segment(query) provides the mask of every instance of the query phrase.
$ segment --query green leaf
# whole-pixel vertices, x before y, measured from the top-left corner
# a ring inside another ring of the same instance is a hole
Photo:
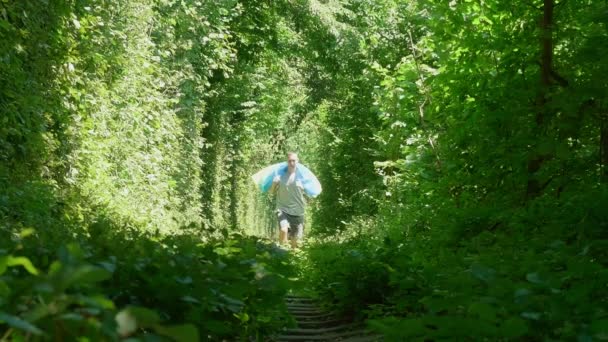
[[[198,304],[202,303],[199,300],[191,296],[184,296],[180,298],[182,301],[190,303]]]
[[[244,323],[248,322],[250,318],[248,314],[244,312],[239,314],[234,313],[236,314],[232,314],[237,318],[243,323]]]
[[[19,233],[20,238],[22,239],[31,235],[36,232],[35,231],[33,228],[27,228],[23,230]]]
[[[77,299],[80,303],[100,308],[109,310],[113,310],[116,308],[115,307],[114,303],[110,300],[106,298],[101,295],[86,296],[82,295],[83,296],[76,296]]]
[[[6,265],[9,266],[23,266],[30,274],[34,275],[38,275],[38,271],[33,265],[29,259],[25,257],[19,257],[7,256]],[[1,273],[2,275],[3,271],[0,265],[0,275]]]
[[[185,325],[163,326],[158,325],[153,328],[158,334],[169,337],[176,341],[181,342],[200,341],[198,329],[194,325],[190,324],[183,324]]]
[[[0,320],[6,323],[10,326],[27,332],[36,335],[44,335],[43,331],[38,328],[32,324],[16,316],[11,315],[4,312],[0,312]]]

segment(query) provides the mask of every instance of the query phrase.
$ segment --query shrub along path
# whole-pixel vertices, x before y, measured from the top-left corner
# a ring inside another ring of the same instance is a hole
[[[332,313],[319,308],[311,298],[292,296],[287,296],[286,299],[289,312],[295,319],[297,323],[297,327],[284,330],[281,335],[275,337],[277,341],[340,341],[357,342],[380,341],[381,337],[370,332],[361,323],[353,323],[349,318],[336,316]]]

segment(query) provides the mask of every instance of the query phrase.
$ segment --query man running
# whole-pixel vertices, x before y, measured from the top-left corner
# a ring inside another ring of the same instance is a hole
[[[276,206],[280,231],[279,232],[279,240],[281,244],[285,243],[288,235],[292,248],[298,248],[298,242],[303,238],[305,208],[306,204],[304,197],[304,190],[301,182],[296,179],[296,169],[298,161],[298,157],[296,153],[290,152],[287,155],[288,159],[287,161],[288,165],[287,172],[280,176],[275,176],[270,192],[276,195]]]

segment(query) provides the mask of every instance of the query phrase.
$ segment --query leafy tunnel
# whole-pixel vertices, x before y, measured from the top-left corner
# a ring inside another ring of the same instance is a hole
[[[608,5],[605,1],[531,0],[508,3],[496,0],[62,0],[0,0],[0,230],[0,333],[3,340],[267,340],[292,323],[284,298],[290,292],[305,293],[332,310],[366,325],[385,340],[605,340],[608,335],[608,168],[608,81]],[[289,253],[275,243],[277,232],[273,198],[255,188],[250,176],[265,166],[284,160],[287,151],[297,151],[301,163],[314,170],[324,188],[322,195],[308,202],[304,247]]]

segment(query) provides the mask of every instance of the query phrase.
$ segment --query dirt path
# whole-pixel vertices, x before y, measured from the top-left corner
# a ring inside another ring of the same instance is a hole
[[[297,328],[286,329],[281,335],[276,337],[276,341],[332,341],[361,342],[382,341],[381,337],[370,332],[360,323],[353,323],[344,318],[337,317],[332,313],[324,311],[317,306],[312,299],[303,297],[288,296],[286,299],[289,312],[293,315],[297,322]]]

